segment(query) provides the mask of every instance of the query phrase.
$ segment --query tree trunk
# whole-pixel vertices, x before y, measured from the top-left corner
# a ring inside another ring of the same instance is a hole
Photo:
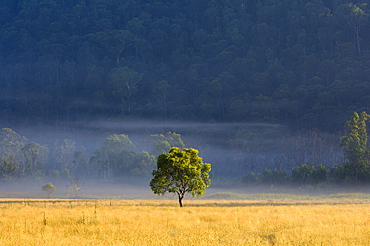
[[[358,55],[361,55],[361,51],[360,42],[359,32],[357,30],[356,33],[356,39],[357,43]]]
[[[183,206],[182,203],[183,195],[179,194],[178,195],[180,208],[181,207]]]

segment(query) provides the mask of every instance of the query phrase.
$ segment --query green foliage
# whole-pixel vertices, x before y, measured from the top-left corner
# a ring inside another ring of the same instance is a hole
[[[277,185],[286,184],[288,181],[288,175],[285,171],[274,169],[275,170],[264,169],[262,173],[258,176],[258,181],[263,183],[266,184],[272,184]]]
[[[111,177],[123,177],[129,175],[147,175],[151,169],[155,166],[155,157],[144,151],[140,152],[135,152],[135,147],[127,135],[121,134],[122,135],[113,134],[104,141],[103,146],[95,151],[93,156],[90,160],[90,164],[91,164],[97,177],[103,177],[107,179]]]
[[[184,148],[185,145],[181,138],[181,135],[174,132],[168,132],[165,134],[156,134],[151,136],[149,140],[149,143],[153,146],[153,150],[151,152],[154,156],[158,156],[163,153],[168,153],[171,148],[173,147],[177,147],[181,149]]]
[[[130,166],[130,174],[135,176],[136,175],[148,175],[150,170],[154,167],[155,167],[155,159],[154,155],[150,155],[148,152],[144,151],[143,151],[139,153],[136,153],[132,161],[129,166]]]
[[[244,184],[249,185],[256,184],[257,182],[257,177],[254,172],[250,172],[252,171],[249,172],[241,178],[243,179],[240,181]]]
[[[114,88],[113,95],[117,96],[120,100],[119,100],[121,104],[121,110],[122,114],[124,112],[124,108],[123,107],[125,103],[127,104],[127,108],[129,113],[131,110],[131,101],[133,96],[137,89],[137,85],[138,83],[141,79],[141,75],[138,73],[127,67],[125,67],[114,70],[111,76],[111,80]]]
[[[296,183],[305,184],[310,184],[311,182],[311,176],[315,169],[315,167],[311,164],[304,164],[293,168],[291,176],[292,176],[292,181]]]
[[[50,182],[46,184],[41,187],[42,191],[44,191],[47,195],[48,198],[50,198],[50,196],[54,191],[55,193],[56,189],[54,185]]]
[[[315,185],[328,182],[329,173],[330,171],[328,168],[321,164],[317,166],[316,167],[311,164],[305,164],[298,166],[293,169],[291,177],[293,182],[295,183],[309,185]]]
[[[180,148],[174,147],[170,149],[169,154],[161,154],[158,158],[157,165],[157,169],[153,170],[153,177],[150,182],[150,186],[154,194],[163,195],[166,193],[175,193],[178,195],[180,207],[182,204],[182,200],[186,193],[191,193],[193,197],[202,196],[205,192],[206,187],[210,187],[210,179],[209,173],[211,169],[211,165],[207,163],[203,163],[202,158],[198,156],[198,151],[194,149],[188,149],[180,150]]]
[[[15,156],[13,155],[8,155],[10,156],[2,157],[1,156],[0,165],[0,170],[1,178],[6,181],[10,181],[15,179],[15,175],[19,168],[19,164],[15,161]]]
[[[27,141],[27,138],[18,134],[13,130],[9,128],[3,128],[0,132],[0,178],[3,180],[10,181],[15,179],[18,174],[19,170],[24,167],[24,158],[22,158],[21,150],[25,145]]]
[[[330,170],[330,169],[321,164],[319,164],[313,171],[311,174],[311,175],[310,179],[312,183],[317,184],[328,183],[329,176]]]
[[[281,170],[273,169],[275,170],[264,169],[262,173],[257,174],[257,175],[252,172],[248,172],[247,174],[243,176],[241,182],[246,185],[254,185],[258,184],[279,186],[280,185],[318,185],[331,182],[330,178],[335,179],[334,175],[339,175],[337,174],[330,174],[335,172],[321,164],[316,167],[311,164],[304,164],[294,167],[291,174]]]
[[[338,164],[336,165],[330,169],[329,174],[329,182],[336,184],[342,184],[346,182],[346,171],[344,167],[344,165],[340,165]]]
[[[153,88],[152,93],[155,100],[159,105],[162,109],[164,116],[165,119],[167,119],[168,115],[168,101],[170,97],[170,91],[171,85],[165,80],[161,80],[161,81],[157,83],[155,87]]]
[[[20,168],[21,174],[21,176],[41,178],[45,175],[46,167],[48,161],[49,149],[47,146],[43,146],[39,144],[35,143],[32,142],[25,145],[21,150],[23,154],[23,159],[22,164]]]
[[[131,151],[135,149],[135,147],[127,135],[122,134],[118,135],[116,134],[114,134],[110,136],[104,141],[103,147],[103,151],[105,152],[118,153],[122,151],[123,150],[127,150]]]
[[[370,175],[369,150],[367,146],[368,139],[367,128],[367,122],[370,118],[370,115],[363,111],[360,115],[355,111],[350,120],[346,122],[346,127],[348,131],[347,135],[342,137],[341,141],[341,145],[344,149],[348,162],[344,166],[346,173],[346,180],[350,182],[359,183],[364,182],[370,180]]]
[[[3,157],[4,156],[12,154],[16,154],[24,145],[27,141],[27,138],[21,136],[11,129],[9,128],[3,128],[0,132],[0,153]]]

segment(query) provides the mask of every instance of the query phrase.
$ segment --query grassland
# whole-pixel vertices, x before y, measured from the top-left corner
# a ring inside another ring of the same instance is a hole
[[[270,196],[266,195],[256,200],[186,200],[183,208],[179,208],[176,200],[97,200],[89,199],[79,200],[57,199],[53,200],[31,199],[0,199],[0,245],[142,245],[146,246],[155,245],[172,245],[176,246],[185,245],[266,245],[370,245],[370,200],[367,195],[355,194],[349,195],[339,195],[331,197],[278,197],[274,194]],[[231,196],[233,194],[215,194],[214,196]]]

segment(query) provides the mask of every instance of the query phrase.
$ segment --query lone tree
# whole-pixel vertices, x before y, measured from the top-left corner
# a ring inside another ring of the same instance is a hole
[[[70,181],[71,186],[68,187],[68,189],[72,191],[76,199],[78,198],[78,194],[81,189],[83,188],[84,184],[85,183],[80,182],[78,178],[75,178]]]
[[[157,169],[153,170],[153,178],[150,182],[150,186],[154,194],[163,195],[167,192],[170,193],[177,193],[180,207],[182,207],[182,200],[186,193],[191,193],[193,197],[200,197],[205,193],[205,189],[210,186],[210,177],[209,173],[211,169],[211,165],[207,163],[203,163],[202,158],[198,156],[199,151],[191,148],[181,150],[176,147],[172,147],[167,155],[164,153],[158,156]]]
[[[43,191],[47,194],[47,198],[50,198],[50,195],[56,190],[54,185],[50,182],[42,186],[42,191]]]

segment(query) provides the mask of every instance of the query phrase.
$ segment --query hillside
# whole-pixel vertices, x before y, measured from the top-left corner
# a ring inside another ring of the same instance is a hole
[[[128,0],[0,0],[0,118],[7,123],[50,124],[57,122],[71,122],[79,120],[141,118],[149,119],[214,122],[261,122],[282,124],[299,128],[317,128],[327,131],[342,129],[344,123],[355,110],[366,110],[370,102],[369,64],[370,52],[370,41],[367,0],[352,3],[342,0],[315,1],[297,0],[271,1],[267,0],[252,1],[242,0]]]

